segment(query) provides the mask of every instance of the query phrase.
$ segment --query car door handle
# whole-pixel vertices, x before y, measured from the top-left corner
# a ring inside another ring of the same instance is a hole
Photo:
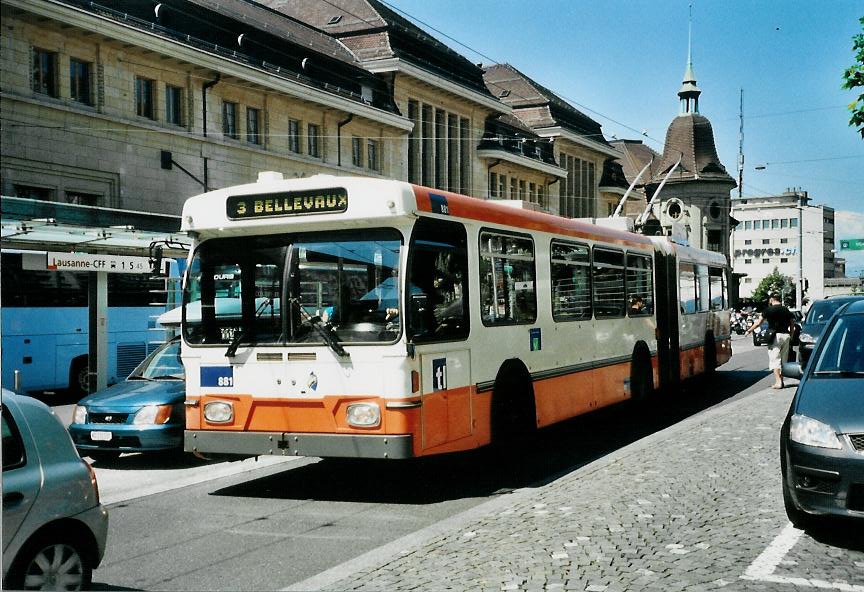
[[[12,505],[16,505],[20,503],[24,500],[24,495],[20,492],[12,492],[10,493],[5,493],[3,496],[3,502],[4,506]]]

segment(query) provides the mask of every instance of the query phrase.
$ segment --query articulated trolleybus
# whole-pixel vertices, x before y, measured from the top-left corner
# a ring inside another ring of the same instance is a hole
[[[278,173],[262,173],[257,183],[217,190],[188,199],[183,212],[183,227],[194,239],[184,283],[182,355],[187,375],[185,450],[204,455],[295,455],[403,459],[471,449],[495,442],[517,442],[534,430],[629,398],[643,399],[686,378],[715,369],[732,355],[725,292],[726,259],[720,254],[690,248],[659,237],[649,237],[396,181],[325,176],[286,180]]]

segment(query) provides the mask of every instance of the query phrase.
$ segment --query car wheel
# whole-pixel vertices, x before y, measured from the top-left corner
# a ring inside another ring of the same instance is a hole
[[[784,507],[789,521],[798,529],[805,530],[811,527],[813,522],[813,517],[796,507],[788,486],[784,477],[782,488]]]
[[[6,587],[13,589],[30,590],[83,590],[89,588],[92,578],[92,569],[85,557],[84,550],[78,542],[61,535],[41,537],[26,546],[10,571]]]

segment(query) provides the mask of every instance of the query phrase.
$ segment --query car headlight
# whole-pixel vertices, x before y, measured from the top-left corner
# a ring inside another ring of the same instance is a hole
[[[378,405],[374,403],[360,403],[348,405],[346,413],[347,424],[358,427],[374,427],[379,425],[381,420],[380,409]]]
[[[817,337],[812,335],[808,333],[801,333],[799,336],[799,341],[803,344],[815,344]]]
[[[72,423],[81,424],[87,423],[87,408],[84,406],[76,405],[73,412],[73,419]]]
[[[790,439],[795,442],[805,445],[824,448],[835,449],[839,449],[842,447],[839,439],[831,426],[803,415],[794,414],[791,419],[790,430]]]
[[[230,423],[233,419],[233,403],[222,401],[213,401],[208,403],[204,407],[204,414],[205,420],[211,423]]]
[[[173,407],[172,405],[149,405],[143,407],[135,413],[133,420],[133,424],[140,425],[158,425],[167,423],[170,419]]]

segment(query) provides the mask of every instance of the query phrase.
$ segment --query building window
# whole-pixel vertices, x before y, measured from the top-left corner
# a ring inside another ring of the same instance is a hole
[[[788,239],[786,238],[781,238],[780,241],[781,244],[788,244]]]
[[[763,264],[767,264],[771,262],[770,261],[768,258],[763,258],[762,261]]]
[[[786,263],[788,262],[788,258],[781,258],[780,261],[782,263]]]
[[[237,113],[238,107],[237,103],[224,101],[222,110],[223,120],[223,135],[230,138],[237,139],[238,137]]]
[[[706,242],[707,249],[713,251],[718,252],[722,252],[722,247],[723,243],[722,232],[718,229],[710,229],[707,231]]]
[[[435,122],[434,126],[435,132],[435,187],[443,189],[447,189],[447,167],[448,163],[447,154],[447,141],[446,112],[440,109],[435,109]]]
[[[760,230],[761,228],[761,220],[754,220],[753,223],[753,229],[756,230]]]
[[[246,114],[246,136],[247,142],[260,145],[261,143],[260,128],[260,110],[255,108],[247,107]]]
[[[546,208],[545,199],[545,186],[541,184],[538,184],[537,189],[537,203]],[[610,217],[614,212],[614,208],[615,204],[610,204],[611,206],[609,213]]]
[[[761,244],[765,245],[770,244],[770,239],[762,239],[762,243]]]
[[[57,53],[35,48],[33,48],[32,55],[32,88],[34,92],[54,97],[58,97],[57,88]]]
[[[471,190],[471,144],[472,140],[470,128],[470,122],[468,118],[460,118],[460,179],[461,193],[468,194]]]
[[[778,229],[779,227],[779,219],[772,219],[771,222],[771,229]]]
[[[418,101],[414,100],[408,100],[408,117],[414,125],[409,135],[408,144],[408,181],[411,183],[421,183],[422,181],[419,175],[420,168],[421,148],[421,127]]]
[[[533,181],[529,183],[528,196],[530,203],[537,203],[536,190],[536,185]]]
[[[784,218],[780,220],[782,230],[788,227],[788,220]]]
[[[748,220],[746,221],[744,221],[744,230],[751,230],[752,228],[752,221]]]
[[[797,228],[798,226],[798,219],[796,218],[790,218],[789,220],[790,228]]]
[[[92,105],[91,80],[91,70],[92,66],[89,62],[85,62],[74,58],[70,58],[70,97],[75,101],[88,105]]]
[[[103,195],[78,192],[65,191],[65,199],[66,203],[90,206],[98,206]]]
[[[746,245],[750,245],[752,244],[752,240],[750,239],[745,239],[744,244]]]
[[[746,264],[752,264],[752,259],[745,259],[744,262]]]
[[[167,123],[179,126],[183,126],[183,101],[182,103],[183,92],[182,88],[170,85],[166,85],[165,101],[166,119]]]
[[[54,190],[50,188],[30,186],[18,184],[14,184],[13,187],[15,197],[46,201],[54,201]]]
[[[749,278],[744,278],[744,283],[752,283],[752,278],[751,278],[747,277]]]
[[[379,159],[379,141],[370,139],[367,142],[367,164],[368,168],[374,171],[378,171],[380,166]]]
[[[288,145],[289,151],[296,153],[300,153],[300,121],[298,120],[290,119],[288,125]]]
[[[361,138],[357,137],[352,137],[352,164],[356,167],[361,167],[363,162],[362,155],[362,142]]]
[[[154,98],[153,92],[154,88],[154,81],[143,77],[136,77],[135,81],[136,103],[136,113],[138,116],[145,117],[149,119],[155,119]]]
[[[310,157],[320,157],[320,126],[315,124],[308,124],[307,131],[307,152]]]
[[[525,180],[520,179],[518,184],[519,186],[519,199],[524,201],[525,199],[526,201],[526,184]]]
[[[498,177],[497,173],[491,172],[489,174],[489,198],[498,198]]]

